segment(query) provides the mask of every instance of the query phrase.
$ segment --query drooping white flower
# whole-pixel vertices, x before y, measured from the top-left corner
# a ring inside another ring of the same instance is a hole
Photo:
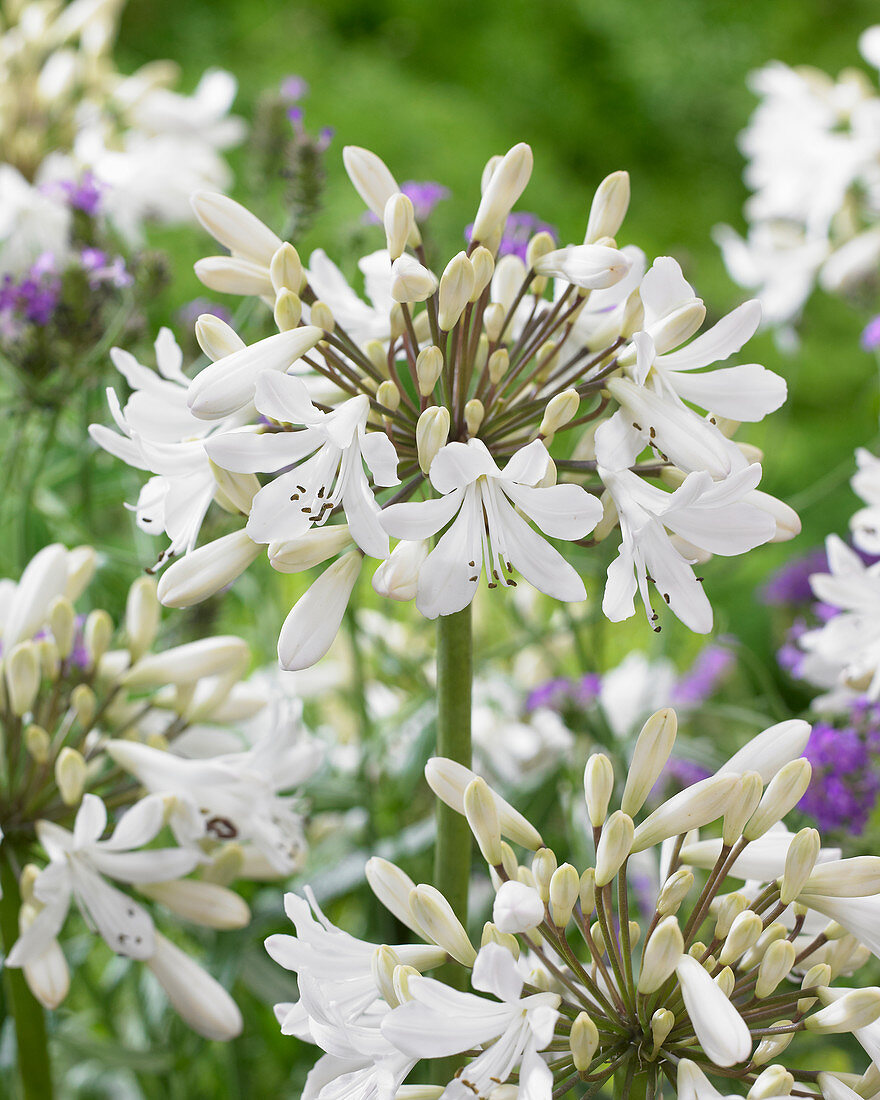
[[[570,564],[523,520],[517,509],[530,518],[547,536],[571,540],[585,537],[600,519],[601,506],[580,487],[572,485],[541,486],[550,462],[546,447],[537,440],[518,451],[501,471],[483,442],[473,438],[468,444],[452,443],[442,448],[431,465],[430,480],[435,489],[443,495],[438,499],[393,505],[382,511],[383,528],[395,537],[413,540],[431,536],[453,521],[419,570],[417,607],[428,618],[457,611],[470,604],[484,568],[491,587],[514,584],[510,575],[515,569],[540,590],[558,599],[574,601],[585,598],[583,582]]]
[[[259,412],[280,424],[300,426],[298,431],[256,434],[250,430],[220,434],[208,444],[209,455],[219,466],[238,472],[282,472],[254,496],[246,531],[254,541],[261,542],[297,538],[314,524],[321,525],[338,504],[344,512],[352,538],[367,553],[382,559],[388,554],[387,537],[379,520],[379,509],[363,466],[365,461],[378,485],[397,485],[397,456],[392,444],[383,433],[366,431],[369,403],[365,395],[352,398],[329,414],[315,408],[301,379],[265,372],[258,380],[254,404]]]
[[[858,470],[851,480],[851,487],[863,500],[867,506],[855,512],[850,521],[850,527],[855,545],[866,553],[877,555],[880,551],[880,460],[865,448],[858,448],[855,453]]]

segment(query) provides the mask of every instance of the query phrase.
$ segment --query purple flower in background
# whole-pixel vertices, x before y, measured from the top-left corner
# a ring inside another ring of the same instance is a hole
[[[702,650],[692,666],[675,684],[670,702],[673,707],[683,707],[696,706],[706,701],[716,689],[719,682],[734,663],[734,657],[730,650],[720,645],[710,645]]]
[[[857,835],[863,831],[880,795],[880,771],[877,767],[876,749],[869,747],[877,742],[877,728],[863,733],[853,727],[838,729],[825,722],[819,722],[814,727],[804,754],[813,767],[811,784],[798,806],[802,811],[815,819],[820,829],[829,830],[844,828]]]
[[[232,321],[232,314],[227,308],[204,297],[199,297],[183,305],[177,312],[176,317],[179,323],[188,328],[194,326],[199,316],[206,314],[215,316],[230,325]]]
[[[119,289],[133,284],[133,276],[129,273],[121,256],[117,256],[110,259],[102,250],[94,248],[85,248],[80,254],[80,261],[87,274],[90,286],[95,289],[103,284],[109,284]]]
[[[526,700],[526,710],[531,711],[543,708],[549,708],[557,710],[564,706],[571,698],[571,691],[572,685],[571,681],[563,677],[558,677],[552,679],[532,690]]]
[[[666,798],[675,791],[683,789],[707,778],[712,773],[702,765],[686,759],[673,756],[669,758],[663,772],[656,782],[649,795],[649,801],[659,801]]]
[[[284,78],[281,82],[279,92],[282,98],[294,103],[308,95],[309,91],[309,85],[301,76],[292,74]]]
[[[578,704],[585,707],[589,706],[598,698],[601,688],[601,679],[599,675],[594,673],[590,673],[583,676],[578,683],[573,692],[573,697]]]
[[[861,334],[860,343],[863,350],[868,351],[874,351],[880,348],[880,314],[870,321]]]
[[[530,212],[515,212],[508,216],[498,252],[498,256],[515,255],[525,263],[528,244],[531,238],[539,232],[548,232],[556,242],[559,236],[556,228],[543,221]],[[470,243],[473,227],[472,223],[465,228],[465,239]]]
[[[90,171],[85,171],[78,180],[58,180],[45,184],[41,189],[47,194],[64,202],[73,209],[77,209],[94,218],[99,212],[104,186]]]
[[[38,258],[24,277],[17,284],[12,276],[7,274],[0,290],[0,310],[16,314],[22,319],[38,325],[46,325],[53,315],[57,305],[61,287],[55,264],[54,258],[51,253],[44,253]]]
[[[791,603],[803,603],[812,600],[812,590],[809,583],[809,578],[812,574],[827,572],[828,568],[827,558],[823,547],[816,547],[803,556],[790,561],[772,574],[760,592],[765,603],[776,605]]]
[[[424,222],[432,213],[438,202],[449,198],[451,193],[448,188],[435,181],[410,181],[403,182],[400,186],[401,193],[407,196],[413,204],[414,216],[417,222]],[[382,221],[373,212],[367,211],[363,218],[365,224],[379,225]]]

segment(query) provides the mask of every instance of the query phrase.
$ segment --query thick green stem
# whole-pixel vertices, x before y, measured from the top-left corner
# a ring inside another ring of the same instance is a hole
[[[438,707],[437,730],[437,754],[471,767],[471,710],[473,663],[471,621],[471,610],[469,605],[464,610],[438,619],[437,649],[437,685]],[[465,817],[438,801],[437,812],[437,841],[435,853],[435,885],[449,902],[459,919],[466,925],[472,844],[471,833]],[[466,975],[458,967],[461,981]]]
[[[44,1010],[29,990],[22,969],[4,967],[7,1005],[13,1016],[17,1046],[18,1066],[22,1100],[51,1100],[53,1093]],[[8,844],[0,844],[0,882],[3,894],[0,904],[0,928],[4,952],[8,954],[19,933],[18,919],[20,899],[17,877],[10,859]]]

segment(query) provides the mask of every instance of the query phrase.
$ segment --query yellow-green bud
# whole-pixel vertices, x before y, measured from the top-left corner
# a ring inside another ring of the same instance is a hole
[[[42,675],[53,683],[59,678],[61,667],[61,662],[59,650],[53,637],[41,638],[38,644],[39,657]]]
[[[694,881],[694,874],[688,868],[680,868],[667,879],[660,891],[657,903],[657,911],[662,915],[669,915],[677,912],[682,902],[692,888]]]
[[[282,287],[277,293],[274,306],[274,318],[276,325],[280,332],[291,331],[299,325],[302,315],[302,302],[298,294],[287,287]]]
[[[610,883],[631,851],[634,833],[634,824],[632,819],[620,809],[611,814],[605,822],[596,852],[596,886],[602,887]]]
[[[555,395],[547,404],[539,429],[539,434],[544,437],[551,436],[562,427],[574,418],[579,408],[580,398],[576,390],[569,389]]]
[[[776,941],[769,946],[762,959],[760,965],[755,989],[755,993],[758,998],[763,998],[769,996],[789,973],[794,963],[796,956],[796,950],[794,946],[788,939]]]
[[[637,740],[629,770],[620,808],[631,816],[635,816],[641,808],[667,762],[675,740],[677,728],[677,719],[674,709],[665,708],[653,714],[644,724]],[[577,398],[576,391],[565,391],[574,393]]]
[[[46,730],[38,725],[32,724],[27,727],[25,734],[25,743],[28,754],[39,764],[45,764],[49,759],[51,744],[51,740]]]
[[[438,321],[441,331],[450,331],[460,318],[473,293],[475,284],[475,275],[473,265],[465,252],[461,251],[450,260],[440,280],[438,302]]]
[[[58,647],[60,658],[65,659],[72,651],[75,635],[75,612],[71,601],[64,596],[57,596],[50,605],[48,619],[51,631]]]
[[[491,281],[495,266],[493,254],[481,244],[470,254],[470,259],[474,272],[474,286],[470,300],[475,303]]]
[[[746,910],[734,918],[731,925],[720,953],[719,958],[723,965],[732,964],[757,943],[763,929],[762,919],[752,910]]]
[[[752,1056],[751,1062],[755,1066],[761,1066],[782,1054],[794,1038],[795,1031],[765,1037],[760,1041]],[[794,1021],[782,1019],[773,1022],[770,1027],[789,1027]]]
[[[569,1038],[571,1052],[575,1067],[580,1072],[585,1072],[591,1064],[599,1043],[599,1034],[596,1025],[586,1012],[581,1012],[572,1023]]]
[[[473,398],[466,403],[464,411],[465,422],[470,436],[473,437],[477,435],[482,424],[485,414],[485,409],[483,403],[478,398]]]
[[[490,866],[499,866],[502,861],[501,838],[499,816],[493,794],[483,778],[477,777],[469,783],[464,792],[464,807],[465,815],[483,856]]]
[[[743,831],[743,836],[750,841],[759,838],[794,808],[803,796],[809,784],[811,776],[811,764],[806,758],[801,757],[791,761],[782,767],[771,780],[766,789],[758,807]]]
[[[741,796],[730,800],[722,824],[722,840],[724,845],[732,847],[741,837],[743,829],[760,803],[763,787],[761,776],[756,772],[747,772],[742,775]]]
[[[767,1100],[771,1097],[788,1096],[794,1084],[794,1077],[782,1065],[774,1065],[769,1067],[758,1076],[747,1094],[747,1100]]]
[[[94,692],[87,684],[78,684],[73,689],[70,696],[71,704],[75,713],[80,726],[84,730],[89,730],[97,709],[96,697]]]
[[[56,760],[54,772],[56,784],[63,802],[69,806],[78,805],[81,800],[86,780],[87,766],[84,758],[78,751],[66,745],[60,752]]]
[[[579,896],[580,878],[575,868],[570,864],[566,863],[558,867],[551,877],[549,888],[549,908],[554,925],[559,928],[565,928],[570,920],[572,912]]]
[[[495,349],[489,357],[487,367],[491,384],[496,387],[506,374],[509,367],[509,353],[506,347]]]
[[[730,998],[733,992],[736,981],[735,975],[731,967],[725,966],[713,979],[726,997]],[[712,970],[716,964],[710,955],[706,962],[707,969]]]
[[[514,959],[519,959],[520,955],[520,947],[519,942],[514,934],[510,933],[502,933],[493,922],[486,922],[484,925],[481,940],[481,947],[485,946],[491,942],[503,947],[510,952]]]
[[[420,396],[427,397],[431,395],[442,372],[444,363],[443,354],[440,348],[434,345],[430,345],[419,352],[416,362],[416,371]]]
[[[714,935],[716,939],[724,939],[730,930],[735,919],[748,908],[748,899],[742,894],[738,892],[732,892],[715,899],[710,908],[716,919],[716,923]]]
[[[4,661],[4,668],[9,704],[15,716],[21,717],[30,710],[38,694],[41,678],[41,667],[38,646],[30,641],[24,641],[15,646]]]
[[[269,273],[273,288],[277,294],[285,288],[297,294],[302,290],[304,272],[302,263],[296,249],[292,244],[285,242],[276,250],[270,262]]]
[[[386,236],[387,247],[392,261],[397,259],[405,250],[407,242],[415,225],[414,209],[411,199],[401,192],[394,192],[385,204],[383,220]]]
[[[579,895],[579,900],[583,916],[587,917],[591,914],[595,907],[595,868],[589,868],[583,872],[580,878]]]
[[[808,1016],[804,1022],[807,1030],[819,1034],[833,1034],[855,1031],[871,1024],[880,1017],[880,989],[873,987],[852,990],[830,1003],[812,1015]]]
[[[821,846],[821,839],[817,830],[808,827],[799,831],[792,840],[786,856],[785,867],[780,886],[780,902],[787,905],[794,901],[803,889],[817,861]]]
[[[450,426],[450,417],[449,410],[444,406],[432,406],[421,413],[416,428],[416,439],[418,459],[421,470],[425,475],[429,473],[431,464],[439,451],[447,442]]]
[[[89,657],[91,667],[95,667],[102,657],[106,653],[113,635],[113,623],[109,613],[102,609],[96,609],[89,614],[86,620],[83,635],[84,645]]]
[[[401,399],[400,392],[396,383],[390,380],[385,380],[379,386],[376,393],[376,399],[379,404],[391,412],[395,412],[399,408]]]
[[[136,579],[130,587],[127,595],[125,615],[125,625],[129,651],[133,661],[137,661],[152,645],[158,631],[160,619],[160,606],[157,595],[157,584],[153,577],[143,576]]]
[[[645,944],[638,984],[638,992],[644,994],[656,992],[673,973],[684,951],[684,939],[677,920],[674,916],[668,916],[659,922],[650,938]]]
[[[310,324],[321,329],[327,334],[332,334],[335,327],[335,321],[330,306],[326,303],[322,301],[317,301],[311,305],[310,316]]]
[[[551,252],[556,250],[557,246],[552,236],[545,230],[534,235],[528,243],[526,253],[526,265],[528,269],[532,269],[541,257]]]
[[[483,322],[485,330],[490,342],[496,343],[500,340],[506,317],[506,311],[504,306],[500,303],[491,302],[485,309],[483,315]]]
[[[413,915],[426,936],[464,966],[472,967],[476,957],[476,953],[463,927],[446,899],[440,892],[430,885],[422,884],[414,888],[409,894],[409,904]]]
[[[370,340],[364,344],[362,350],[373,366],[379,373],[386,377],[389,375],[389,368],[386,349],[380,341],[376,340]]]
[[[650,1025],[653,1041],[652,1058],[654,1058],[670,1033],[675,1023],[675,1016],[669,1009],[661,1008],[654,1012],[651,1018]]]
[[[542,901],[547,905],[550,897],[550,881],[558,865],[555,853],[551,849],[543,847],[537,850],[533,857],[531,870],[534,876],[535,884]]]
[[[596,190],[591,206],[584,244],[594,243],[604,237],[615,237],[621,225],[629,205],[630,195],[630,183],[627,171],[616,171],[605,178]]]
[[[585,768],[584,779],[585,797],[590,821],[594,828],[601,826],[605,820],[608,806],[614,785],[614,771],[610,760],[605,754],[595,753],[589,757]]]

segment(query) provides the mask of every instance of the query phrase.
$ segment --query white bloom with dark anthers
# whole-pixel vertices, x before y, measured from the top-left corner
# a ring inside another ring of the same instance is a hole
[[[602,464],[606,435],[614,429],[611,421],[597,432],[598,472],[613,500],[619,517],[622,539],[619,555],[609,567],[602,610],[611,621],[620,621],[634,614],[634,595],[639,590],[650,621],[656,623],[657,615],[652,606],[648,589],[649,578],[676,616],[696,633],[708,633],[712,625],[712,607],[691,567],[701,551],[727,556],[737,555],[771,540],[777,526],[771,516],[743,498],[757,487],[762,467],[753,463],[717,483],[706,472],[694,472],[671,494],[644,481],[630,470],[607,468]]]
[[[119,820],[109,839],[101,840],[107,824],[107,814],[103,801],[87,793],[77,814],[73,833],[48,820],[36,823],[39,839],[51,862],[39,874],[34,885],[34,898],[44,906],[10,951],[6,964],[19,967],[41,956],[60,931],[73,898],[88,924],[119,954],[142,960],[150,958],[155,950],[154,926],[150,916],[139,904],[107,882],[104,876],[129,884],[158,882],[177,878],[191,872],[199,862],[199,854],[182,848],[142,848],[155,838],[164,825],[165,800],[151,795],[132,806]]]
[[[830,573],[813,574],[809,579],[816,598],[838,609],[838,613],[820,627],[799,637],[798,644],[807,654],[802,673],[821,686],[830,687],[835,685],[864,692],[873,700],[880,696],[880,563],[866,565],[860,556],[834,534],[826,539],[826,551]]]
[[[136,778],[149,791],[170,799],[170,824],[180,844],[198,847],[201,840],[248,842],[266,858],[278,875],[289,874],[301,864],[305,849],[301,800],[294,795],[281,794],[299,787],[314,774],[324,756],[320,745],[293,723],[283,723],[280,728],[267,730],[249,749],[205,758],[185,758],[174,753],[126,740],[112,740],[104,747],[113,760]]]
[[[791,1075],[799,1091],[824,1073],[822,1062],[807,1069],[802,1053],[788,1066],[763,1067],[806,1033],[853,1033],[872,1058],[879,1048],[880,990],[835,987],[832,979],[849,974],[880,949],[880,894],[865,896],[880,861],[862,856],[849,861],[822,847],[815,830],[802,830],[797,841],[779,824],[750,842],[748,822],[725,839],[700,841],[691,830],[736,815],[762,778],[768,785],[764,800],[775,798],[774,776],[791,766],[801,746],[803,730],[795,726],[766,729],[728,761],[729,771],[686,789],[652,812],[636,808],[635,848],[662,845],[656,912],[645,912],[628,899],[627,857],[604,889],[597,889],[597,867],[575,868],[544,847],[530,856],[500,842],[505,826],[500,811],[492,814],[483,781],[468,773],[447,785],[445,802],[466,815],[484,856],[488,850],[496,906],[468,975],[474,993],[413,972],[399,948],[375,950],[315,921],[305,903],[296,899],[298,935],[285,961],[269,941],[270,953],[300,974],[301,1003],[277,1008],[285,1031],[316,1043],[328,1052],[315,1069],[313,1097],[382,1096],[380,1082],[393,1090],[418,1060],[453,1057],[453,1067],[435,1095],[446,1100],[491,1096],[506,1082],[532,1100],[561,1096],[585,1079],[598,1088],[617,1073],[622,1081],[646,1072],[649,1091],[678,1070],[679,1091],[690,1100],[711,1100],[742,1094],[782,1096],[790,1088],[772,1089],[774,1075]],[[412,914],[413,884],[404,872],[376,858],[367,873],[378,899],[418,936],[424,931]],[[620,810],[596,827],[596,851],[607,856]],[[427,774],[455,776],[461,767],[436,758]],[[740,772],[751,754],[761,763],[759,772]],[[786,744],[777,752],[770,741],[777,735]],[[631,774],[623,790],[642,782]]]
[[[135,468],[146,470],[155,475],[143,486],[135,509],[139,528],[153,534],[165,531],[171,542],[162,559],[191,550],[195,546],[204,516],[220,490],[204,446],[209,434],[229,428],[235,421],[206,422],[193,415],[187,406],[188,379],[182,371],[182,353],[169,329],[162,328],[155,342],[157,371],[140,364],[128,351],[114,347],[110,357],[133,391],[123,408],[113,388],[107,390],[108,401],[118,432],[97,424],[90,425],[90,435],[101,447]]]
[[[571,484],[542,486],[551,463],[546,447],[538,439],[515,453],[501,471],[483,442],[473,439],[468,444],[452,443],[442,448],[431,464],[430,481],[442,497],[426,501],[393,505],[383,511],[381,518],[384,529],[397,538],[412,540],[430,537],[452,522],[419,570],[417,607],[428,619],[460,610],[471,602],[484,568],[491,587],[515,584],[511,575],[515,569],[538,589],[560,600],[575,601],[585,598],[584,584],[573,567],[522,518],[520,511],[550,537],[573,540],[585,537],[601,518],[601,505],[582,488]]]
[[[253,499],[247,530],[252,540],[263,543],[296,538],[312,526],[323,524],[338,505],[344,511],[352,539],[367,553],[380,559],[388,555],[388,538],[379,521],[380,510],[363,467],[366,462],[378,486],[398,485],[396,452],[390,440],[381,432],[366,432],[370,403],[365,395],[353,397],[328,414],[314,407],[304,383],[295,377],[265,372],[258,380],[254,403],[259,412],[277,423],[294,425],[300,430],[256,433],[249,430],[225,433],[210,440],[209,455],[219,466],[237,472],[283,472],[261,489]]]

